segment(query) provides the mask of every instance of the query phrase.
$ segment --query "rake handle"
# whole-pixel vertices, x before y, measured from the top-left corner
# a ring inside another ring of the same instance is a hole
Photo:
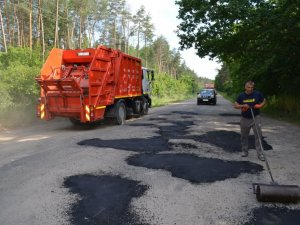
[[[275,183],[275,181],[274,181],[272,173],[270,168],[269,165],[266,155],[264,154],[264,150],[262,145],[261,136],[261,135],[258,129],[254,115],[252,107],[250,107],[251,114],[253,119],[255,130],[256,128],[256,132],[258,136],[259,143],[261,148],[261,152],[264,157],[266,166],[271,178],[272,182]]]

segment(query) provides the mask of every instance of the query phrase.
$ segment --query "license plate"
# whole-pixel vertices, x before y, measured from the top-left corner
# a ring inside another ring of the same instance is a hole
[[[208,101],[208,99],[203,99],[203,101]]]

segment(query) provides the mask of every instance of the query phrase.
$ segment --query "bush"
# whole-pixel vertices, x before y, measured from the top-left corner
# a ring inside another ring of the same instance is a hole
[[[0,53],[0,67],[1,65],[0,74],[0,92],[1,96],[0,107],[0,123],[5,124],[14,125],[26,121],[27,116],[24,116],[24,111],[31,111],[32,107],[34,110],[34,103],[37,98],[39,92],[39,88],[34,79],[39,73],[42,63],[38,50],[36,51],[31,51],[27,48],[9,48],[8,53]]]
[[[158,74],[155,76],[155,80],[152,84],[152,86],[153,106],[157,106],[167,104],[167,103],[179,101],[190,98],[195,94],[198,88],[195,82],[195,78],[191,76],[185,75],[182,76],[178,79],[176,79],[167,74]]]
[[[2,82],[0,80],[0,94],[1,98],[0,105],[0,111],[4,109],[13,105],[13,102],[11,97],[8,92],[6,85]]]

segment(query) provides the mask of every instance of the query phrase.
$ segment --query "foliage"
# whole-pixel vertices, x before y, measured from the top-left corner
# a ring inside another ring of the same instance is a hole
[[[28,47],[31,49],[37,46],[49,50],[54,47],[63,48],[85,48],[94,47],[100,44],[114,48],[118,48],[127,53],[129,45],[136,45],[135,40],[138,39],[137,49],[137,55],[141,47],[151,44],[153,37],[154,27],[152,23],[150,14],[146,12],[143,6],[134,15],[129,10],[126,0],[79,0],[47,1],[33,0],[14,1],[6,0],[0,8],[4,20],[0,20],[4,28],[5,41],[0,35],[0,49],[4,50],[4,44],[16,47]]]
[[[9,93],[7,89],[7,86],[5,84],[1,79],[0,82],[0,93],[1,97],[0,106],[0,110],[11,106],[13,105],[13,102],[11,96],[10,97]]]
[[[38,89],[35,83],[34,79],[38,74],[42,64],[41,63],[39,51],[32,51],[28,48],[14,48],[12,47],[8,49],[8,53],[0,53],[1,71],[0,75],[1,97],[0,109],[2,108],[11,107],[20,104],[26,105],[32,103],[36,97],[38,93]]]
[[[199,56],[204,56],[208,55],[212,58],[218,58],[223,62],[224,66],[219,72],[216,81],[218,88],[231,94],[237,93],[243,90],[244,82],[248,80],[253,80],[256,84],[256,88],[262,91],[266,97],[275,99],[273,103],[285,111],[292,110],[296,112],[299,109],[300,87],[300,19],[299,0],[292,1],[284,0],[226,0],[222,1],[200,0],[179,0],[175,2],[180,6],[179,17],[182,21],[179,27],[178,34],[182,48],[187,48],[194,46],[197,50]]]
[[[155,80],[152,84],[152,88],[153,102],[154,106],[165,104],[169,102],[175,102],[181,100],[182,100],[195,96],[195,94],[199,88],[197,84],[196,83],[197,78],[191,75],[186,74],[181,76],[179,80],[174,78],[170,75],[162,73],[160,73],[155,76]]]

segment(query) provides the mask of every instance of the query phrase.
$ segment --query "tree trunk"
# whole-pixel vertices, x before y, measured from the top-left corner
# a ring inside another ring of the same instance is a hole
[[[130,21],[128,21],[127,24],[128,33],[126,38],[125,41],[125,48],[127,55],[129,52],[129,44],[131,32],[130,27]]]
[[[75,22],[74,20],[73,25],[71,29],[70,38],[70,47],[73,48],[74,48],[74,34],[75,26]]]
[[[16,5],[14,5],[14,12],[15,22],[17,30],[17,46],[19,47],[21,46],[20,35],[20,25],[18,17],[16,11]]]
[[[117,49],[117,43],[116,30],[116,19],[114,19],[114,48]]]
[[[10,33],[11,35],[11,24],[10,20],[9,7],[8,9],[9,5],[8,3],[7,5],[7,0],[5,0],[4,3],[5,14],[6,22],[7,38],[7,42],[10,46],[12,44],[11,41],[12,41],[11,37]]]
[[[139,52],[140,38],[140,23],[138,27],[137,41],[137,57],[139,57]]]
[[[95,26],[97,21],[94,21],[92,25],[89,29],[89,33],[88,31],[89,35],[88,39],[89,37],[89,48],[92,48],[93,39],[95,31],[93,30],[95,30]]]
[[[7,49],[6,42],[5,33],[3,24],[3,20],[1,11],[1,7],[0,9],[0,20],[2,33],[3,39],[3,45],[6,53],[7,53]]]
[[[32,0],[30,0],[29,3],[29,47],[31,51],[32,49],[33,44],[32,39]]]
[[[23,19],[21,23],[20,36],[20,47],[24,47],[25,46],[24,41],[24,30]]]
[[[80,20],[79,35],[79,49],[81,49],[82,43],[82,19],[80,15]]]
[[[67,48],[70,49],[71,47],[71,39],[70,34],[71,36],[70,31],[68,16],[68,11],[69,13],[68,8],[68,1],[66,1],[66,7],[65,5],[66,10],[65,13],[66,11],[67,25],[66,23],[67,31],[67,40],[66,38]]]
[[[147,39],[145,36],[145,54],[146,68],[148,66],[148,62],[147,61],[148,59],[147,52],[148,54],[147,49]]]
[[[58,43],[58,10],[59,0],[57,0],[56,3],[56,18],[55,29],[55,33],[54,37],[55,35],[54,43],[54,47],[57,47]]]
[[[37,38],[37,45],[40,45],[41,43],[41,9],[42,5],[41,4],[41,0],[38,0],[38,17],[37,24],[38,22],[37,31],[38,31]]]
[[[42,3],[41,0],[39,0],[40,7],[39,11],[40,9],[40,22],[41,28],[42,44],[42,50],[43,64],[45,61],[45,44],[44,31],[43,16],[43,14],[41,4]]]

